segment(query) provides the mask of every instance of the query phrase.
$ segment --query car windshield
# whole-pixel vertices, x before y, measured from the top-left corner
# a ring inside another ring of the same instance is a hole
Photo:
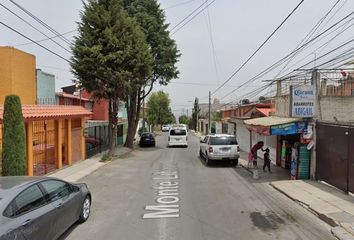
[[[150,133],[145,133],[141,136],[144,137],[152,137],[152,134]]]
[[[238,144],[236,138],[237,137],[230,136],[226,136],[224,137],[211,137],[210,141],[210,145],[234,145]]]
[[[186,135],[186,130],[182,129],[173,129],[170,131],[170,135],[174,136],[174,135],[178,136],[179,135]]]

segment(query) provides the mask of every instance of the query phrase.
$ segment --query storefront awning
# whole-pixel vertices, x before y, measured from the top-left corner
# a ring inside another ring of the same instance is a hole
[[[307,123],[302,121],[302,119],[296,118],[286,118],[271,116],[272,117],[267,117],[245,120],[246,128],[250,131],[256,132],[262,135],[290,135],[299,133],[303,133],[307,127]]]
[[[257,118],[246,120],[243,122],[248,125],[256,125],[266,127],[270,127],[272,126],[286,124],[301,121],[301,119],[297,118],[285,118],[281,117],[272,116],[268,117]]]

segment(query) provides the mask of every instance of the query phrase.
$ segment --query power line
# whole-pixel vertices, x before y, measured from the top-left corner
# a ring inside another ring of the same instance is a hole
[[[9,29],[25,38],[30,41],[42,48],[56,56],[69,63],[70,63],[70,61],[62,56],[58,54],[44,46],[38,43],[30,38],[26,36],[20,32],[16,30],[8,25],[0,21],[0,24],[4,26]]]
[[[306,42],[313,36],[324,21],[337,5],[341,0],[337,0],[333,6],[330,9],[315,25],[305,37],[295,48],[296,49],[300,46],[305,42]],[[279,72],[275,77],[275,78],[279,76],[290,63],[301,51],[298,51],[297,53],[292,56]]]
[[[177,7],[188,4],[195,1],[196,0],[190,0],[188,1],[182,2],[178,4],[173,5],[165,8],[166,10],[169,9]]]
[[[29,22],[17,14],[7,7],[1,3],[0,2],[0,6],[1,6],[15,16],[21,20],[34,29],[40,33],[45,36],[49,39],[54,43],[66,51],[70,53],[71,53],[71,51],[60,44],[51,38],[46,34],[34,26]]]
[[[350,28],[354,26],[354,23],[352,23],[352,24],[344,29],[343,29],[333,37],[326,42],[324,43],[314,50],[314,52],[315,52],[320,49],[321,49],[320,52],[324,49],[326,45],[327,45],[336,38]],[[310,53],[290,66],[285,69],[286,70],[292,69],[299,63],[306,59],[314,53]],[[333,32],[335,32],[337,29],[318,40],[319,41],[328,36]],[[345,25],[347,24],[354,19],[353,17],[352,19],[344,24]],[[306,48],[310,46],[310,45],[306,47]],[[312,43],[311,45],[313,45]],[[339,30],[339,27],[338,28]]]
[[[320,22],[315,25],[315,26],[300,44],[310,35],[313,30],[316,31],[316,30],[321,24],[328,15],[334,8],[339,2],[341,0],[338,0],[326,15],[322,18],[321,18]],[[338,59],[340,57],[346,56],[350,55],[345,59],[350,59],[353,55],[350,51],[349,54],[346,50],[345,52],[338,56],[318,66],[324,65]],[[243,95],[251,98],[256,96],[265,90],[262,85],[262,87],[259,88],[251,92],[247,95]],[[353,24],[341,30],[338,34],[322,45],[315,50],[315,51],[321,48],[326,45],[345,31],[350,28]],[[339,12],[339,8],[331,18],[332,19],[335,14]],[[338,23],[342,21],[352,14],[349,14],[348,16],[344,18],[340,21]],[[347,22],[343,24],[343,26],[349,23],[352,19]],[[342,26],[340,26],[335,30],[331,32],[333,32],[340,28]],[[345,1],[340,8],[344,7],[343,6],[346,2]],[[271,86],[274,82],[274,81],[270,83]],[[341,62],[345,61],[346,60],[341,60]],[[310,64],[312,62],[310,62],[306,64]],[[269,94],[273,92],[275,91],[268,93]],[[326,24],[329,22],[328,20]],[[298,44],[297,49],[299,46]],[[285,87],[281,88],[284,89]],[[295,77],[297,76],[292,76]]]
[[[39,40],[36,40],[36,42],[43,42],[51,39],[58,38],[58,36],[56,35],[48,38],[44,38]],[[26,42],[28,43],[23,43],[14,45],[15,47],[19,46],[23,46],[33,44],[33,42]],[[66,35],[77,31],[76,29],[74,30],[65,32],[60,34],[60,36]]]
[[[170,82],[170,84],[186,85],[204,86],[206,87],[213,86],[218,86],[218,84],[211,84],[199,82],[183,82],[177,81],[179,82]],[[229,86],[232,87],[237,87],[235,86]]]
[[[315,42],[313,41],[317,41],[317,39],[348,18],[352,15],[354,14],[354,12],[351,12],[351,13],[344,17],[340,20],[332,25],[324,31],[321,33],[317,35],[310,40],[291,52],[287,55],[281,59],[274,63],[269,67],[264,70],[260,73],[256,75],[252,78],[237,87],[223,97],[221,99],[225,98],[237,90],[246,85],[256,80],[265,75],[283,63],[294,54],[298,51],[304,48],[309,46],[309,44]],[[353,18],[349,20],[350,21],[354,20],[353,19]],[[323,39],[322,37],[320,40]],[[339,28],[340,27],[336,28],[339,29]],[[285,75],[286,76],[290,74]]]
[[[303,4],[304,0],[301,0],[297,5],[283,21],[277,27],[266,39],[256,50],[256,51],[252,53],[250,57],[231,75],[223,84],[216,89],[213,93],[214,94],[229,82],[238,72],[242,70],[245,65],[254,57],[257,53],[270,39],[281,27],[302,4]]]
[[[206,23],[208,32],[209,33],[209,37],[211,45],[211,49],[213,58],[213,62],[216,76],[218,85],[219,83],[219,75],[217,63],[217,57],[216,52],[213,35],[213,31],[212,28],[210,14],[208,6],[206,9],[207,14],[207,19]],[[207,0],[204,1],[207,2]]]
[[[61,39],[68,44],[71,45],[72,43],[71,41],[63,36],[59,35],[61,34],[59,33],[47,24],[33,14],[29,11],[14,1],[13,0],[9,0],[9,1],[24,12],[39,23],[50,31]]]
[[[317,61],[320,59],[321,59],[336,51],[349,44],[354,42],[354,39],[350,39],[352,40],[347,41],[339,46],[320,56],[316,58],[316,62]],[[299,69],[303,68],[310,64],[314,62],[315,60],[311,60],[313,61],[308,62],[303,65],[297,68]],[[343,54],[348,53],[348,50],[345,50],[345,53]],[[352,49],[349,49],[350,50],[354,49],[354,48],[350,48]],[[316,67],[320,66],[322,65],[319,65]]]
[[[175,29],[180,25],[191,16],[201,8],[203,7],[203,6],[208,0],[206,1],[201,4],[195,9],[184,18],[174,26],[170,29],[170,33],[171,32]]]
[[[42,65],[37,65],[37,67],[44,68],[52,69],[56,70],[70,73],[70,71],[68,69],[60,68],[52,66]]]
[[[170,31],[172,32],[171,35],[173,35],[183,28],[183,27],[189,23],[196,17],[211,5],[217,0],[214,0],[208,4],[201,9],[198,13],[191,18],[181,26],[177,28],[178,29],[173,32],[172,31],[174,28]],[[202,7],[202,5],[203,5],[208,1],[202,3],[200,7]]]

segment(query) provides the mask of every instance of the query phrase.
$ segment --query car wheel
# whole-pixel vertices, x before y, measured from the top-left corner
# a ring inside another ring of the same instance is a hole
[[[230,163],[232,167],[236,167],[238,164],[238,160],[231,160],[231,162]]]
[[[84,200],[82,205],[81,212],[78,222],[81,223],[85,222],[89,218],[91,210],[91,200],[90,196],[87,195]]]

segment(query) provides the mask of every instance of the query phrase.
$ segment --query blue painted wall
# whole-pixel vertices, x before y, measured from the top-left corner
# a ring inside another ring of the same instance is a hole
[[[40,69],[36,69],[36,74],[37,94],[37,104],[56,104],[55,87],[55,75],[44,72]]]
[[[120,118],[127,119],[128,116],[127,113],[126,105],[124,101],[120,101],[118,111],[118,117]]]

